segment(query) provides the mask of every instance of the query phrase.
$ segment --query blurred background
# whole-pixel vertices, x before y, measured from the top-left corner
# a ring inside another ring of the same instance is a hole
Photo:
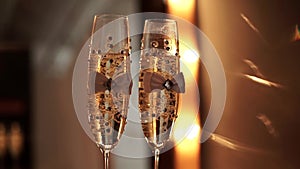
[[[199,130],[195,130],[196,134],[169,151],[161,155],[160,168],[193,169],[254,169],[266,168],[271,169],[299,169],[300,145],[299,127],[300,118],[298,106],[300,99],[300,81],[298,77],[300,70],[300,2],[293,0],[284,1],[276,0],[253,0],[249,1],[233,0],[224,1],[212,0],[154,0],[150,1],[126,0],[66,0],[62,1],[28,0],[0,0],[0,169],[65,169],[102,168],[102,156],[94,144],[86,135],[77,120],[72,101],[72,73],[77,56],[82,46],[89,38],[94,14],[115,13],[128,15],[139,12],[163,12],[182,17],[196,25],[205,33],[217,50],[224,67],[227,83],[227,99],[223,116],[217,129],[207,142],[199,144]],[[200,87],[201,105],[196,127],[204,124],[210,104],[210,85],[205,67],[197,59],[191,60]],[[133,169],[152,169],[153,158],[132,159],[112,155],[112,168]],[[191,43],[195,43],[195,39],[191,39]],[[183,58],[194,57],[188,55]]]

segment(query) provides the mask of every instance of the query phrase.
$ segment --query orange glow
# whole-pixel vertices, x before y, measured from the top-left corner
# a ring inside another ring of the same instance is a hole
[[[187,134],[185,139],[181,141],[177,147],[179,152],[186,152],[188,153],[192,151],[192,152],[196,152],[199,150],[194,148],[197,147],[199,147],[199,142],[200,136],[199,138],[200,132],[200,126],[201,125],[197,124],[197,120],[191,127],[190,125],[190,129]],[[178,129],[177,132],[181,132],[183,130]],[[176,139],[180,140],[179,138]],[[183,133],[179,133],[181,134]]]
[[[182,99],[188,100],[184,107],[180,108],[180,113],[174,127],[174,140],[180,144],[176,146],[175,150],[175,154],[176,168],[179,169],[187,168],[190,169],[200,169],[200,145],[199,141],[200,137],[200,120],[194,115],[198,113],[198,110],[194,110],[192,105],[195,104],[195,100],[192,100],[194,93],[189,93],[187,97],[187,94],[183,95]],[[198,43],[193,32],[182,29],[179,28],[179,35],[184,35],[184,37],[180,36],[181,41],[179,46],[180,50],[180,54],[182,63],[186,66],[193,76],[194,79],[198,79],[198,74],[200,63],[200,54],[196,52]],[[185,19],[194,24],[195,24],[196,20],[195,16],[197,15],[196,10],[196,0],[166,0],[168,13],[181,17]],[[186,79],[186,84],[193,83],[190,79]],[[180,30],[185,30],[186,32],[180,34]],[[183,135],[185,137],[183,140]]]
[[[197,105],[199,103],[195,103],[199,100],[194,100],[195,97],[197,97],[196,93],[184,93],[186,94],[182,95],[181,99],[186,101],[185,106],[181,106],[179,107],[180,113],[178,117],[174,126],[174,132],[173,136],[176,143],[180,143],[180,145],[186,144],[184,140],[183,142],[183,137],[186,137],[186,134],[189,133],[193,126],[200,126],[199,123],[196,118],[196,113],[197,115],[199,109],[195,110],[193,105]],[[192,81],[198,78],[198,73],[199,69],[200,61],[199,55],[194,51],[189,48],[183,44],[180,44],[180,53],[183,53],[182,57],[181,55],[181,60],[184,65],[192,75],[192,77],[185,77],[186,84],[194,83],[196,82]],[[187,145],[191,146],[191,143]],[[199,148],[199,145],[195,146]],[[199,89],[194,89],[197,90]],[[193,122],[192,124],[190,123]]]
[[[175,160],[176,162],[176,168],[179,169],[185,168],[192,169],[198,169],[200,168],[199,164],[200,156],[200,142],[199,144],[200,136],[200,126],[197,121],[196,121],[194,125],[191,127],[190,131],[184,140],[183,140],[177,145],[175,150],[176,152]]]
[[[198,126],[200,125],[196,121],[194,113],[191,112],[194,110],[189,110],[185,109],[184,111],[182,110],[179,115],[174,126],[174,132],[173,136],[176,143],[182,144],[183,138],[183,137],[187,137],[184,139],[198,139],[194,136],[195,137],[191,136],[194,135],[197,128],[197,127],[194,130],[194,126]],[[190,124],[190,122],[194,122],[194,124]]]
[[[200,155],[199,151],[198,146],[199,148],[199,141],[198,143],[197,139],[189,140],[191,139],[185,139],[182,143],[177,146],[177,150],[176,151],[182,154],[184,154],[185,157],[193,157],[200,158],[199,153]],[[185,168],[183,167],[177,167],[180,168]],[[191,160],[186,160],[189,161]],[[189,168],[191,167],[186,167]],[[185,163],[184,165],[186,165]]]
[[[195,13],[195,7],[196,5],[195,0],[167,0],[168,12],[184,18],[190,21],[193,20],[194,20]]]
[[[195,115],[198,110],[194,110],[192,105],[197,104],[193,98],[195,98],[194,93],[187,93],[181,97],[187,101],[184,107],[180,106],[180,113],[178,117],[174,126],[174,131],[173,136],[176,143],[180,143],[175,148],[176,157],[175,155],[176,167],[178,169],[186,168],[193,169],[200,169],[199,163],[200,157],[200,146],[199,142],[200,138],[200,125],[199,120]],[[180,53],[182,53],[181,60],[183,64],[186,66],[193,76],[193,80],[198,78],[198,74],[200,62],[199,54],[188,47],[181,43],[180,44]],[[186,78],[186,84],[193,83],[192,79]],[[196,43],[192,43],[193,46]],[[192,39],[190,42],[193,42]]]

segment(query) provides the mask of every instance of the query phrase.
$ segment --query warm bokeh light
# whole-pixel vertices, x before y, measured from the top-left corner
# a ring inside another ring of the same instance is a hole
[[[199,136],[197,136],[192,139],[186,139],[181,142],[177,147],[177,152],[180,152],[182,155],[183,153],[186,158],[188,155],[191,155],[197,158],[197,157],[200,158],[200,153],[198,148],[199,146]],[[200,129],[197,133],[198,135],[199,133]]]
[[[192,126],[191,130],[187,136],[187,139],[192,140],[197,140],[199,138],[200,130],[200,126],[197,124],[196,124]]]
[[[198,110],[193,109],[191,105],[195,104],[195,100],[191,99],[194,97],[185,96],[188,94],[186,93],[183,99],[188,99],[187,103],[185,103],[189,105],[184,105],[180,111],[180,114],[175,124],[174,129],[174,138],[177,143],[179,143],[175,149],[176,168],[179,169],[185,168],[192,169],[200,169],[200,146],[199,142],[200,136],[200,120],[194,114],[198,114]],[[179,29],[180,39],[181,40],[179,48],[180,48],[181,62],[186,66],[193,76],[193,79],[198,79],[200,64],[200,56],[199,52],[196,52],[198,43],[194,33],[194,32],[184,29],[184,25],[179,25]],[[196,0],[167,0],[167,7],[168,13],[181,17],[194,24],[195,24],[196,20],[195,16],[197,15],[196,8]],[[186,79],[186,84],[194,83]],[[180,31],[185,31],[184,33],[180,33]],[[183,140],[182,136],[186,136]]]
[[[245,74],[244,77],[245,77],[257,83],[267,86],[271,87],[282,88],[283,86],[277,83],[273,82],[270,81],[265,79],[250,75]]]
[[[200,138],[200,126],[198,123],[198,121],[197,120],[193,126],[192,126],[190,131],[184,140],[182,140],[176,148],[176,168],[179,169],[185,168],[192,169],[198,169],[200,168],[199,164],[200,156],[200,146],[199,142]]]
[[[197,97],[196,93],[185,93],[182,97],[181,99],[185,99],[185,105],[179,107],[180,113],[176,122],[174,126],[174,132],[173,136],[176,143],[185,144],[183,140],[183,136],[187,138],[191,138],[190,134],[192,130],[195,130],[193,126],[199,126],[199,122],[197,120],[197,116],[198,110],[199,109],[195,110],[193,105],[195,105],[200,104],[195,102],[199,101],[193,98]],[[185,77],[186,84],[192,83],[196,83],[195,82],[194,80],[198,78],[198,74],[200,63],[200,61],[199,54],[195,52],[195,51],[181,43],[180,46],[180,53],[182,53],[181,58],[182,64],[184,64],[184,67],[187,68],[190,73],[193,77],[189,78]],[[195,90],[199,90],[197,89],[192,89]],[[192,124],[190,123],[193,122]],[[199,129],[200,131],[200,126]]]
[[[193,75],[196,80],[198,76],[198,72],[200,64],[200,58],[198,53],[189,47],[186,46],[182,44],[180,44],[180,53],[182,53],[181,58],[181,60],[185,66],[189,68],[189,70]],[[193,42],[192,39],[191,42]]]
[[[195,51],[191,50],[185,50],[182,56],[182,58],[185,62],[190,63],[194,63],[198,62],[199,56]]]
[[[184,18],[188,20],[193,20],[195,15],[195,12],[194,14],[196,4],[195,0],[167,0],[168,12]]]
[[[191,112],[194,110],[187,110],[185,109],[184,111],[182,110],[179,115],[174,126],[174,132],[173,136],[176,143],[182,144],[183,139],[196,139],[195,135],[197,131],[194,130],[198,129],[193,126],[199,126],[196,118],[194,113]],[[190,122],[193,122],[193,124],[190,124]],[[191,100],[191,104],[193,103]],[[200,132],[200,127],[199,130]],[[184,137],[186,138],[183,138]]]

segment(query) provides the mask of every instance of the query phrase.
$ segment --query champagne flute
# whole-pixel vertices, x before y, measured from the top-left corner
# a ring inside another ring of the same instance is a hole
[[[175,20],[167,19],[147,19],[145,23],[142,41],[140,65],[139,84],[139,107],[142,127],[146,140],[154,152],[155,156],[155,169],[158,169],[159,154],[161,149],[165,146],[171,135],[173,126],[178,114],[178,109],[180,94],[185,92],[185,86],[183,74],[180,72],[179,51],[179,43],[177,29],[177,24]]]
[[[88,67],[88,113],[88,122],[96,143],[102,152],[104,157],[104,168],[109,169],[109,153],[117,144],[123,132],[125,127],[131,89],[130,60],[130,55],[128,19],[126,16],[116,15],[102,15],[100,16],[95,16],[94,19],[90,47]]]

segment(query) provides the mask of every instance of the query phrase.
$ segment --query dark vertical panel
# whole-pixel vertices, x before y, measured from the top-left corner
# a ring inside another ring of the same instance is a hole
[[[142,0],[141,3],[141,11],[144,12],[166,12],[166,7],[163,1],[164,0]]]
[[[30,123],[30,75],[30,60],[27,48],[16,44],[6,45],[0,44],[0,80],[1,78],[0,87],[0,121],[2,136],[6,138],[5,142],[1,142],[3,146],[4,144],[5,152],[0,156],[1,166],[7,169],[14,168],[29,169],[31,165],[31,144],[30,140],[31,136]]]

